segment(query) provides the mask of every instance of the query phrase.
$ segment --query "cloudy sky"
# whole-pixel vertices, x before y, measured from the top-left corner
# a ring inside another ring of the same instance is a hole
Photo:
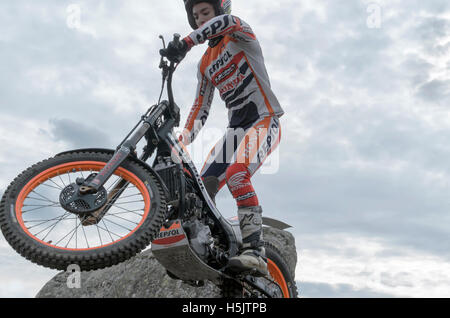
[[[276,168],[255,174],[253,182],[266,216],[276,217],[292,225],[299,257],[296,278],[302,297],[450,297],[450,91],[450,6],[447,0],[369,1],[299,0],[234,0],[233,12],[251,25],[260,41],[273,88],[286,113],[281,119],[282,135]],[[2,1],[0,15],[0,195],[17,174],[32,164],[64,150],[83,147],[115,147],[150,105],[156,102],[160,90],[159,49],[161,45],[159,33],[169,39],[173,33],[188,34],[190,30],[181,1],[55,0],[25,1]],[[33,297],[46,282],[57,273],[29,262],[18,255],[0,235],[0,297]],[[175,97],[181,108],[184,123],[193,100],[196,83],[196,66],[205,46],[194,48],[178,69],[174,82]],[[212,132],[190,146],[198,168],[202,167],[202,159],[227,125],[225,107],[217,95],[204,131]],[[235,215],[235,204],[226,187],[218,196],[218,206],[229,216]]]

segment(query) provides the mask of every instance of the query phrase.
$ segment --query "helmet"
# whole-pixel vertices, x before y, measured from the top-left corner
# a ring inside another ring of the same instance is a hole
[[[189,23],[194,30],[198,28],[198,27],[193,16],[193,6],[198,3],[205,2],[212,4],[215,10],[216,17],[217,15],[226,14],[230,14],[231,12],[231,0],[183,0],[185,5],[185,8],[187,12]]]

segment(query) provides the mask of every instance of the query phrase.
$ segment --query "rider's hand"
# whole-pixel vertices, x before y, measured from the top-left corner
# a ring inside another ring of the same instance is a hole
[[[160,54],[165,57],[170,61],[175,63],[179,63],[186,55],[189,49],[189,46],[185,40],[180,40],[182,41],[170,41],[166,49],[162,49],[160,50]]]

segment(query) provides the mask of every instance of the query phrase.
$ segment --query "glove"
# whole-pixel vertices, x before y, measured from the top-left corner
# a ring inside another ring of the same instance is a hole
[[[161,49],[160,52],[161,56],[165,57],[170,61],[175,63],[179,63],[186,55],[189,49],[189,47],[185,40],[180,40],[182,41],[170,41],[166,49]]]

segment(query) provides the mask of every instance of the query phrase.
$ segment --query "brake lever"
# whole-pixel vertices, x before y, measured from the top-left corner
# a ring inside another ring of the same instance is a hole
[[[160,63],[159,68],[165,68],[163,67],[167,65],[167,62],[164,61],[164,56],[161,55]],[[159,35],[159,38],[162,40],[163,44],[163,48],[165,51],[166,47],[164,37],[161,35]]]

